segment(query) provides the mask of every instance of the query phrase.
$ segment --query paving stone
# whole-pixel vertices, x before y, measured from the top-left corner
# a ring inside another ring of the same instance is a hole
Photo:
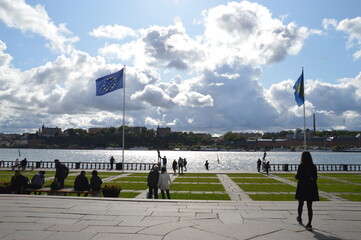
[[[46,229],[48,231],[54,231],[71,232],[78,232],[82,230],[88,226],[89,225],[75,224],[56,224]]]
[[[134,234],[130,234],[112,233],[98,233],[98,234],[94,236],[91,240],[113,240],[117,239],[126,240],[161,240],[164,238],[161,236],[148,235]]]
[[[46,231],[42,231],[36,230],[34,231],[16,231],[13,233],[7,236],[2,238],[2,240],[39,240],[43,240],[47,238],[55,232]]]
[[[88,240],[90,239],[98,233],[96,232],[85,232],[81,231],[83,232],[57,232],[53,234],[48,238],[45,239],[48,240],[62,240],[66,239],[71,240]]]

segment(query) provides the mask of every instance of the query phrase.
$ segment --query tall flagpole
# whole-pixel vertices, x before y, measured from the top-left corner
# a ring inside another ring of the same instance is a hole
[[[306,122],[305,107],[305,89],[304,84],[305,86],[304,81],[304,67],[302,67],[303,83],[303,87],[304,101],[303,105],[304,121],[304,150],[306,150]]]
[[[123,78],[123,131],[122,136],[123,134],[122,145],[122,173],[124,173],[124,158],[125,140],[125,87],[126,69],[126,65],[124,65]]]

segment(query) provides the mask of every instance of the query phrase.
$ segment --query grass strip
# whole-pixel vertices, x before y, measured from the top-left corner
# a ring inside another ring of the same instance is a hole
[[[352,195],[342,194],[337,195],[343,198],[348,200],[353,201],[361,202],[361,195]]]
[[[258,173],[230,173],[228,174],[227,174],[230,178],[235,177],[266,177],[268,176]]]
[[[219,179],[217,178],[189,178],[185,177],[179,178],[180,177],[176,178],[173,182],[203,182],[216,183],[220,183]]]
[[[179,178],[186,177],[217,177],[217,175],[212,173],[186,173],[182,174],[178,176]]]
[[[141,176],[146,177],[147,177],[149,173],[133,173],[127,176],[132,177],[143,177]]]
[[[111,180],[114,181],[119,181],[117,182],[121,181],[134,182],[147,182],[147,178],[145,177],[121,177]]]
[[[340,192],[357,193],[361,193],[361,186],[349,184],[319,184],[318,186],[319,190],[321,190],[327,192]]]
[[[243,190],[247,192],[295,192],[296,188],[296,187],[290,185],[284,184],[238,184],[239,187]]]
[[[171,185],[171,190],[176,191],[225,191],[225,190],[222,184],[183,184],[175,183]]]
[[[283,183],[275,179],[269,178],[232,178],[233,181],[237,183]]]

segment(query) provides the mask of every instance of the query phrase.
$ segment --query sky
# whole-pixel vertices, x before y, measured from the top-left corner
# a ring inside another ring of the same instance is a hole
[[[204,0],[135,0],[129,1],[107,0],[48,1],[42,0],[0,0],[0,133],[15,133],[34,132],[43,125],[47,127],[73,128],[118,127],[123,124],[123,99],[125,99],[125,126],[144,126],[148,128],[169,127],[174,131],[191,131],[221,135],[229,131],[238,132],[274,132],[285,130],[303,129],[305,113],[306,128],[313,129],[313,112],[316,117],[316,130],[340,130],[361,131],[361,12],[361,0],[321,0],[288,1],[278,0],[238,1]],[[125,66],[125,88],[100,96],[95,96],[95,79],[120,70]],[[293,86],[304,68],[305,81],[305,109],[296,105]]]

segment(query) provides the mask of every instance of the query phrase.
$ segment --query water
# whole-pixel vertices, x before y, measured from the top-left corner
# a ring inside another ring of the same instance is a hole
[[[209,168],[212,170],[254,170],[255,168],[257,159],[263,157],[263,152],[229,152],[207,151],[161,151],[161,157],[166,156],[168,160],[168,167],[174,159],[178,160],[179,157],[186,158],[188,163],[188,170],[200,170],[205,169],[204,164],[207,159],[209,162]],[[117,163],[122,161],[122,150],[75,150],[31,149],[0,149],[0,160],[13,161],[17,158],[20,160],[26,157],[30,161],[52,161],[55,159],[66,162],[109,162],[110,156],[114,156]],[[313,157],[314,163],[319,164],[361,164],[361,153],[325,152],[311,152]],[[124,162],[153,163],[157,162],[157,151],[126,150]],[[267,152],[267,160],[272,164],[295,163],[299,163],[301,152]],[[19,150],[21,155],[19,157]],[[219,164],[217,159],[219,159]]]

